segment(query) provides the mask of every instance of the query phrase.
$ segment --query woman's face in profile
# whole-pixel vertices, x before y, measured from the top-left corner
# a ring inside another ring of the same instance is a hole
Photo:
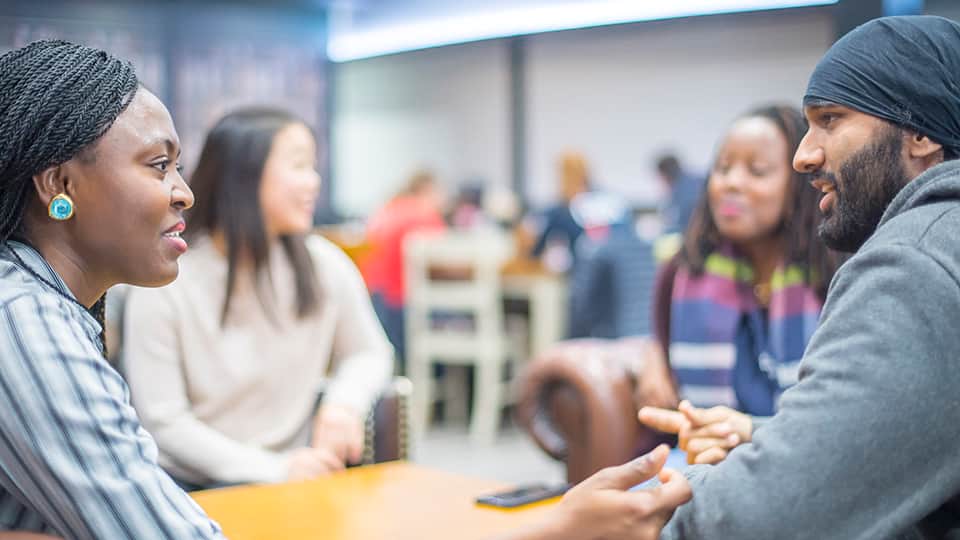
[[[737,244],[769,238],[779,230],[786,207],[792,174],[786,139],[773,121],[760,117],[746,117],[735,122],[724,139],[709,178],[708,191],[710,211],[721,235]]]
[[[269,237],[308,233],[312,227],[314,212],[319,192],[321,179],[316,170],[316,145],[313,135],[305,125],[298,123],[292,123],[279,130],[274,137],[268,157],[264,167],[260,190],[260,197],[266,229]]]
[[[60,170],[76,208],[73,218],[65,222],[73,249],[91,270],[106,274],[113,282],[149,286],[165,285],[178,275],[178,259],[188,248],[178,234],[183,226],[182,211],[193,205],[193,195],[179,173],[180,142],[169,113],[157,97],[140,87],[128,106],[92,148],[62,165]]]

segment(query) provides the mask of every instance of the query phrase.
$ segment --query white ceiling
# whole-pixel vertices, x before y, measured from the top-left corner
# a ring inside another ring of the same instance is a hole
[[[835,0],[514,0],[331,0],[329,4],[329,57],[335,61],[344,61],[462,42],[567,29],[707,14],[832,4]]]

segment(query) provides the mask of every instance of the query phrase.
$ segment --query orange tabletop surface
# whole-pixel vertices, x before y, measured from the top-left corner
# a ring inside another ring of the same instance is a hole
[[[542,518],[545,512],[557,499],[510,510],[481,507],[474,504],[475,497],[510,488],[502,483],[442,472],[403,462],[394,462],[352,469],[313,481],[265,486],[248,486],[196,492],[192,494],[201,507],[222,526],[227,537],[233,540],[428,540],[435,539],[482,540]]]

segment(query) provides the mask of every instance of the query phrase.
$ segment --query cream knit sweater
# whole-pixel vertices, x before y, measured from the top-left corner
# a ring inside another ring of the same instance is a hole
[[[302,320],[296,319],[294,271],[279,243],[271,247],[269,262],[273,293],[270,305],[276,324],[260,303],[250,279],[238,281],[225,327],[221,327],[220,316],[226,285],[227,263],[209,238],[198,239],[181,259],[180,275],[171,285],[158,289],[132,288],[126,305],[123,360],[134,403],[143,424],[158,442],[161,464],[176,477],[194,482],[280,482],[287,477],[287,451],[308,445],[308,431],[314,414],[318,388],[331,368],[333,372],[323,402],[349,406],[364,415],[391,374],[393,352],[372,309],[367,291],[355,266],[338,247],[319,237],[311,237],[308,242],[321,285],[319,310]]]

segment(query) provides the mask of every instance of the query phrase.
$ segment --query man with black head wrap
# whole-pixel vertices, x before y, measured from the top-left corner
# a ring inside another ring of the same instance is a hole
[[[803,103],[810,127],[794,158],[794,168],[812,174],[812,184],[824,193],[819,209],[827,215],[819,233],[828,246],[855,253],[833,279],[820,324],[803,357],[800,383],[783,395],[777,415],[754,431],[752,442],[738,447],[717,467],[695,466],[688,470],[694,501],[678,509],[661,538],[765,539],[769,538],[866,539],[960,538],[960,397],[960,161],[955,160],[960,148],[960,25],[943,18],[919,16],[876,19],[852,31],[829,50],[811,77]]]

